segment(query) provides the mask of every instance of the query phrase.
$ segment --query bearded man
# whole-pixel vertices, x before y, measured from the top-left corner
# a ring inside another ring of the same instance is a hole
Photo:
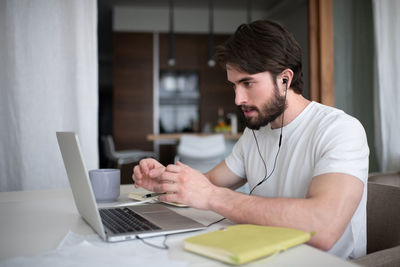
[[[271,21],[262,20],[239,26],[235,33],[221,46],[217,48],[216,58],[220,65],[226,69],[228,80],[235,91],[235,103],[241,110],[246,120],[247,127],[227,158],[207,173],[203,174],[179,162],[166,167],[153,159],[144,159],[134,169],[133,179],[136,185],[155,192],[166,193],[160,196],[158,200],[183,203],[195,208],[211,210],[234,222],[295,228],[316,233],[308,244],[344,258],[356,258],[366,254],[366,199],[369,150],[365,132],[359,121],[340,110],[307,100],[301,94],[303,90],[303,79],[300,46],[289,31],[279,24]],[[245,182],[249,183],[250,195],[231,190]]]

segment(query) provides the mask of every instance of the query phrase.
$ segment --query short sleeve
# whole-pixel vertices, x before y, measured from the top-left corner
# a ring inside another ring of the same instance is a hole
[[[321,128],[319,133],[320,137],[317,144],[317,160],[315,164],[314,173],[313,177],[326,173],[345,173],[356,177],[366,183],[368,172],[369,149],[365,132],[363,127],[357,119],[342,113],[339,118],[331,118],[325,121],[325,125]]]
[[[238,141],[234,146],[232,151],[230,155],[225,159],[225,162],[230,170],[236,175],[240,177],[245,178],[246,176],[244,161],[244,154],[245,148],[248,143],[249,136],[249,132],[247,128],[246,128],[243,134]]]

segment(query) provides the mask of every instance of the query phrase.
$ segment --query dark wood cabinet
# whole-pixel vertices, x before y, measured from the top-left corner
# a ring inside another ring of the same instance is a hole
[[[117,149],[136,149],[153,150],[153,144],[145,139],[147,135],[153,133],[153,33],[114,32],[113,73],[113,135]],[[218,66],[208,67],[208,34],[175,34],[175,55],[176,63],[174,67],[168,66],[168,34],[159,34],[159,70],[194,71],[198,74],[200,96],[199,103],[199,129],[203,129],[204,125],[208,122],[213,128],[216,124],[218,119],[218,108],[223,107],[225,114],[238,112],[234,102],[234,91],[226,80],[226,71]],[[215,45],[222,43],[227,39],[229,35],[215,35]],[[170,163],[168,159],[162,163]],[[159,150],[165,155],[164,149]]]
[[[205,34],[176,34],[174,38],[175,40],[175,55],[176,65],[173,67],[168,66],[168,34],[160,34],[160,69],[169,70],[185,71],[186,70],[197,71],[199,78],[200,102],[199,107],[199,128],[202,130],[207,122],[213,126],[217,123],[218,115],[218,108],[221,107],[224,109],[225,115],[232,112],[236,113],[237,109],[234,103],[234,91],[228,83],[226,79],[226,72],[220,66],[208,67],[208,47],[209,37]],[[215,45],[223,43],[230,35],[214,35]]]
[[[129,33],[119,32],[114,34],[113,43],[114,50],[113,55],[113,134],[115,145],[117,150],[126,149],[134,149],[153,150],[152,142],[146,141],[146,135],[153,132],[153,34],[149,33]]]

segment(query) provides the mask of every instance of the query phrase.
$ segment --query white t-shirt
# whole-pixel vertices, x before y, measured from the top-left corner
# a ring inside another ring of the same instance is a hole
[[[359,205],[344,233],[329,252],[343,258],[356,258],[366,254],[366,204],[369,150],[364,129],[358,120],[337,109],[314,102],[311,102],[295,119],[283,128],[282,141],[280,151],[276,161],[275,169],[270,177],[253,191],[253,195],[268,197],[278,197],[305,198],[310,184],[313,177],[327,173],[345,173],[356,177],[364,183],[364,192]],[[248,180],[250,190],[265,177],[266,170],[258,151],[255,139],[251,130],[246,128],[243,134],[234,147],[232,152],[225,160],[228,167],[235,174]],[[261,154],[267,165],[268,175],[272,172],[278,149],[279,138],[281,129],[271,129],[270,124],[254,131]]]

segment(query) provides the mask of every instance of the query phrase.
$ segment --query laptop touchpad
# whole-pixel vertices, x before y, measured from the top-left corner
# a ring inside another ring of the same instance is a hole
[[[151,204],[153,205],[140,206],[130,207],[134,210],[146,218],[155,223],[163,228],[167,228],[174,227],[172,228],[183,227],[188,226],[188,223],[191,224],[193,223],[192,220],[178,214],[178,213],[174,212],[163,206],[158,204]]]
[[[159,211],[155,212],[147,212],[141,213],[146,217],[150,219],[150,220],[163,227],[164,228],[171,228],[169,227],[176,228],[188,226],[188,221],[190,221],[189,219],[174,212],[170,211]]]

